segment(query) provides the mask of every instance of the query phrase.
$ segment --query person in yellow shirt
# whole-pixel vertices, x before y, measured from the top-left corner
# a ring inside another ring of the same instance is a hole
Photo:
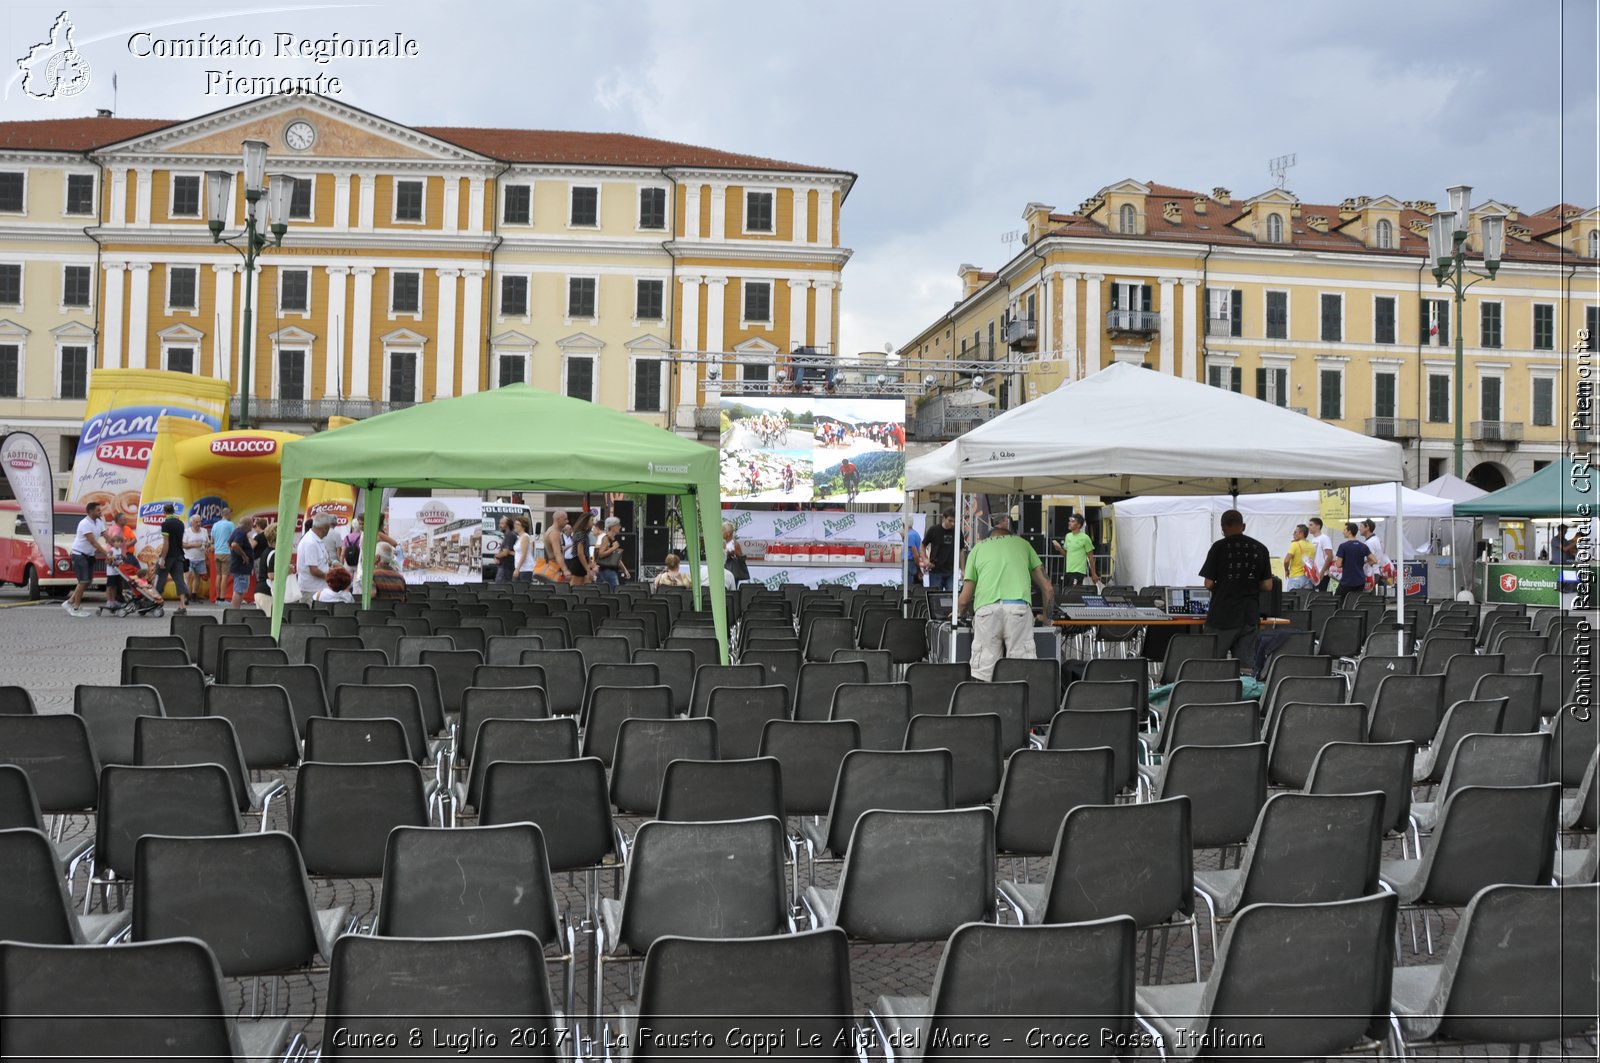
[[[1317,550],[1315,544],[1309,539],[1309,527],[1305,524],[1297,524],[1293,530],[1291,542],[1283,559],[1286,578],[1284,589],[1290,591],[1314,586],[1315,581],[1308,567],[1313,564]]]

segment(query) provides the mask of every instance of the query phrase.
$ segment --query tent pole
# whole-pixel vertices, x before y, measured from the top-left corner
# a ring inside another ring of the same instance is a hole
[[[1406,580],[1405,576],[1406,544],[1403,522],[1404,517],[1403,504],[1404,485],[1402,480],[1396,480],[1395,485],[1395,527],[1393,533],[1397,546],[1397,584],[1396,618],[1398,627],[1397,638],[1397,656],[1406,655]]]
[[[961,567],[962,529],[965,513],[962,477],[958,475],[955,486],[955,508],[956,514],[954,547],[952,565],[952,578],[950,588],[953,595],[951,616],[952,628],[958,616],[957,604],[959,600]]]
[[[699,531],[699,516],[696,508],[697,500],[691,495],[677,495],[681,515],[684,525],[686,550],[688,554],[694,608],[698,611],[702,606],[701,571],[701,545]]]
[[[909,615],[910,588],[912,583],[913,573],[917,571],[915,563],[903,545],[902,550],[902,618]],[[901,512],[902,544],[906,543],[909,537],[905,527],[911,518],[910,493],[908,490],[903,496]]]
[[[303,484],[302,480],[285,477],[281,482],[278,509],[278,520],[280,545],[274,548],[275,553],[283,553],[283,557],[275,557],[272,584],[272,616],[271,633],[275,639],[280,637],[288,578],[296,540],[295,522]],[[284,528],[288,529],[288,543],[282,543]]]
[[[725,591],[725,554],[721,549],[720,493],[701,490],[692,497],[694,501],[705,509],[698,514],[705,543],[708,578],[707,592],[709,596],[722,664],[730,663],[727,595]]]
[[[372,597],[372,576],[376,560],[375,551],[381,518],[384,491],[376,489],[376,485],[369,481],[365,491],[365,505],[362,517],[362,537],[360,557],[362,569],[362,605],[364,609],[370,608]]]

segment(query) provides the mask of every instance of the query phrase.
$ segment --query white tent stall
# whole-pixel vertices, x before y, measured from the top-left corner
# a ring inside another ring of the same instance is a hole
[[[1248,534],[1265,544],[1275,557],[1281,557],[1292,537],[1293,527],[1318,511],[1319,495],[1315,492],[1286,492],[1282,493],[1239,495],[1236,505],[1231,496],[1149,496],[1123,500],[1112,507],[1114,522],[1114,570],[1118,583],[1183,586],[1198,583],[1198,573],[1211,543],[1221,534],[1218,521],[1223,511],[1236,507],[1245,517]],[[1350,497],[1351,520],[1374,518],[1385,549],[1394,556],[1414,556],[1434,538],[1434,522],[1452,515],[1451,501],[1404,488],[1405,542],[1394,537],[1395,484],[1355,486]],[[1337,543],[1341,530],[1331,527],[1327,532]]]

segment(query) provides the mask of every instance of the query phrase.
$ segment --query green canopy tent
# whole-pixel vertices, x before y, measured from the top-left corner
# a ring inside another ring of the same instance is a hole
[[[1534,518],[1580,518],[1592,511],[1595,500],[1588,461],[1562,457],[1526,478],[1499,490],[1469,501],[1454,503],[1454,513],[1458,516],[1503,516]]]
[[[696,608],[701,604],[701,537],[703,533],[712,611],[724,662],[727,658],[727,624],[720,522],[718,452],[615,410],[517,383],[464,397],[429,402],[291,442],[283,447],[279,513],[294,514],[305,481],[319,478],[366,489],[362,557],[374,556],[384,488],[552,491],[677,495],[681,501]],[[274,572],[272,633],[280,631],[289,565],[280,562]]]

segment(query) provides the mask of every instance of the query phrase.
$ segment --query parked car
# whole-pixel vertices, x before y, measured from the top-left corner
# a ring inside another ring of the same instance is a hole
[[[69,551],[83,513],[82,507],[71,503],[55,503],[53,520],[54,559],[46,565],[40,555],[27,520],[16,501],[2,501],[0,505],[0,583],[25,587],[31,599],[39,599],[46,591],[65,592],[75,585]],[[97,560],[94,569],[94,585],[103,587],[105,578],[103,561]]]

